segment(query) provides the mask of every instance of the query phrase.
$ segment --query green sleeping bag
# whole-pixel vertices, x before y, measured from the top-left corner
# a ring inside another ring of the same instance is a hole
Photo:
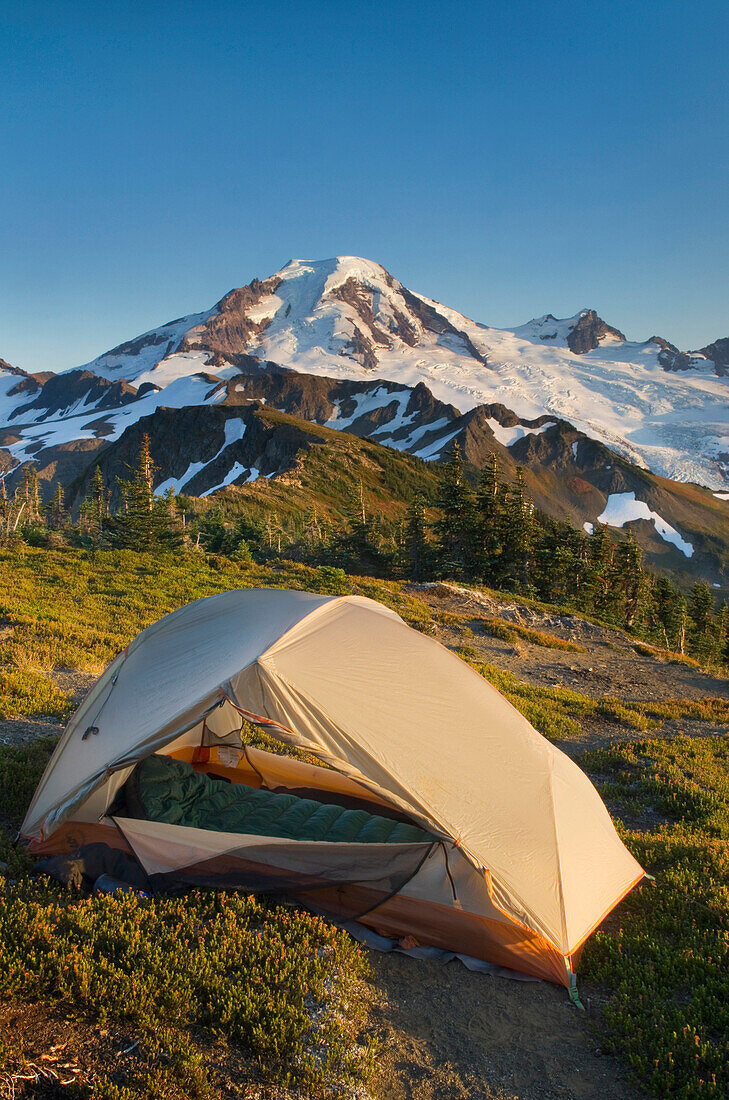
[[[172,824],[215,831],[285,838],[295,840],[358,843],[423,843],[433,841],[432,836],[418,827],[358,809],[350,809],[286,793],[278,793],[225,782],[194,770],[191,765],[165,756],[152,755],[138,765],[126,785],[127,812],[132,816]]]

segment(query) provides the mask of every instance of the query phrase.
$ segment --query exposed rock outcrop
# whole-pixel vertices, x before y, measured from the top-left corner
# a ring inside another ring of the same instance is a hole
[[[574,354],[584,354],[598,347],[601,340],[609,335],[624,342],[626,338],[624,334],[615,328],[606,324],[597,314],[595,310],[590,309],[584,311],[575,325],[567,335],[567,345]]]

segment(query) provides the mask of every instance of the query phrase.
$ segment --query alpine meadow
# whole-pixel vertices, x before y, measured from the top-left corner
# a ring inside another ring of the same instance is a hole
[[[282,0],[275,11],[232,0],[193,5],[32,1],[0,12],[2,194],[0,357],[0,1100],[722,1100],[729,1095],[729,351],[727,5],[557,3],[339,5],[330,0]]]

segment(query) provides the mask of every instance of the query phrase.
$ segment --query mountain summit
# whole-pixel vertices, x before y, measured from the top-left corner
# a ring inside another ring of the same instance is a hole
[[[380,379],[413,389],[423,382],[434,399],[464,413],[481,405],[501,404],[528,422],[547,415],[561,419],[635,464],[676,480],[697,482],[719,491],[729,489],[729,339],[718,339],[696,352],[682,352],[658,336],[635,343],[589,308],[563,320],[549,314],[512,329],[492,328],[405,287],[379,264],[359,257],[343,256],[325,260],[292,260],[275,274],[231,291],[210,309],[174,320],[117,346],[85,366],[52,380],[0,370],[0,445],[24,461],[41,449],[76,438],[116,438],[125,427],[161,406],[179,408],[223,400],[214,387],[239,373],[291,371],[333,379],[367,382]]]

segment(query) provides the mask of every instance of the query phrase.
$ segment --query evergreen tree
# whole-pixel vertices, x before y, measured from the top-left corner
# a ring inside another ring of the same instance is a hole
[[[686,605],[675,587],[668,578],[660,575],[653,578],[652,587],[652,600],[656,631],[660,643],[670,650],[680,650],[681,633],[685,628]]]
[[[678,601],[676,645],[677,651],[684,656],[686,649],[686,639],[688,620],[688,607],[685,597],[681,596]]]
[[[20,489],[20,496],[25,505],[23,520],[25,524],[36,524],[40,522],[42,517],[41,510],[41,504],[40,489],[37,469],[34,463],[28,463],[23,470],[23,477]]]
[[[60,482],[57,482],[55,494],[47,508],[46,512],[49,526],[59,532],[64,527],[67,517],[65,505],[65,496]]]
[[[4,475],[0,479],[0,538],[4,541],[9,538],[11,531],[11,518],[12,512],[11,503],[8,497],[7,488]]]
[[[155,552],[177,548],[182,542],[178,522],[171,516],[168,501],[154,497],[153,484],[155,468],[152,461],[149,436],[145,434],[142,438],[137,466],[131,469],[133,476],[131,481],[118,480],[123,506],[116,516],[107,521],[112,543],[115,547]]]
[[[503,494],[498,474],[497,456],[491,451],[480,478],[475,497],[476,511],[475,519],[476,566],[477,573],[486,584],[493,584],[498,574],[499,557],[502,551]]]
[[[464,463],[458,443],[454,443],[452,450],[447,461],[443,464],[439,488],[435,503],[441,514],[434,526],[440,549],[440,573],[457,577],[472,575],[476,567],[476,556],[474,552],[475,530],[475,513],[473,495],[465,480]]]
[[[434,560],[433,550],[427,538],[427,527],[425,515],[425,502],[422,495],[417,495],[411,502],[408,508],[404,542],[404,571],[410,579],[417,582],[429,579],[432,575]]]
[[[352,496],[348,513],[344,526],[336,533],[327,550],[328,563],[344,569],[349,572],[360,572],[368,575],[389,576],[395,555],[394,550],[390,553],[383,544],[381,533],[375,520],[367,515],[364,498],[363,487],[360,481],[356,493]]]
[[[109,497],[99,465],[94,468],[89,497],[90,507],[96,529],[97,538],[101,539],[109,516]]]
[[[632,530],[629,525],[626,541],[620,545],[617,555],[617,574],[624,601],[624,624],[629,630],[633,627],[637,616],[644,591],[644,581],[642,563],[642,551],[635,540]]]
[[[599,614],[605,614],[609,611],[614,600],[614,594],[612,590],[614,545],[610,539],[605,525],[598,524],[589,540],[590,558],[585,579],[586,599],[584,609],[593,611]]]
[[[710,654],[712,646],[712,634],[714,601],[711,591],[707,582],[696,582],[693,587],[688,607],[691,649],[696,656],[704,658]]]
[[[540,598],[550,602],[563,603],[568,602],[577,607],[583,606],[582,580],[587,560],[586,537],[567,524],[559,522],[548,517],[539,517],[539,522],[535,523],[536,530],[533,568],[531,578],[533,587]]]
[[[504,579],[512,586],[519,588],[524,592],[529,591],[536,531],[535,524],[534,506],[527,496],[523,468],[517,466],[514,483],[507,491],[503,520],[503,539],[502,558]]]
[[[723,600],[715,617],[713,634],[712,657],[718,664],[729,663],[729,608],[725,600]]]

